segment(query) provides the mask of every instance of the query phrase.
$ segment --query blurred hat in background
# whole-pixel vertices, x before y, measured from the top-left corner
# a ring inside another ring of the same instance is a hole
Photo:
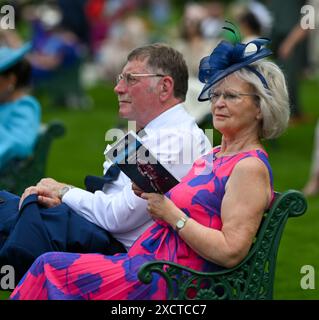
[[[62,19],[62,14],[59,8],[56,7],[52,5],[42,4],[36,8],[36,15],[37,17],[41,22],[44,27],[49,30],[57,26],[61,23]]]
[[[8,69],[14,65],[22,59],[26,53],[28,53],[31,49],[32,48],[31,43],[26,43],[26,44],[22,46],[19,48],[12,48],[5,46],[1,46],[0,49],[0,72],[2,72]]]

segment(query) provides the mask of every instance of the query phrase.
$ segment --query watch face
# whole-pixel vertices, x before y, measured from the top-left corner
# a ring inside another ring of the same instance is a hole
[[[185,223],[183,220],[178,220],[176,224],[176,227],[179,229],[183,228]]]

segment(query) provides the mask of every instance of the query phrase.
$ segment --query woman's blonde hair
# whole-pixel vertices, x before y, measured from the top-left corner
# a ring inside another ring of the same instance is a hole
[[[274,63],[267,60],[261,60],[251,65],[254,68],[264,77],[268,85],[268,89],[264,87],[263,83],[261,81],[254,73],[247,69],[243,68],[233,73],[244,81],[250,84],[254,89],[259,98],[259,105],[263,118],[260,133],[260,138],[267,139],[271,139],[279,137],[285,130],[287,128],[290,115],[289,98],[286,81],[282,70]]]

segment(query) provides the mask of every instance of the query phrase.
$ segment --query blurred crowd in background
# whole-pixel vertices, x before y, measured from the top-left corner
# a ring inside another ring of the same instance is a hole
[[[197,108],[197,96],[200,86],[197,77],[198,65],[201,58],[209,54],[222,37],[232,41],[237,40],[222,29],[227,19],[237,26],[243,42],[248,42],[257,37],[262,36],[271,37],[276,57],[285,68],[291,88],[292,114],[296,121],[301,120],[303,115],[299,100],[297,87],[301,72],[317,72],[319,55],[311,54],[314,50],[307,50],[308,47],[318,47],[318,38],[312,37],[305,39],[306,45],[299,44],[289,57],[280,57],[280,46],[284,39],[301,18],[300,9],[307,1],[293,0],[277,1],[273,0],[263,1],[192,1],[148,0],[63,0],[38,1],[17,0],[6,2],[15,8],[16,30],[1,30],[1,43],[18,48],[24,41],[31,41],[33,48],[28,58],[32,66],[32,79],[35,92],[42,92],[50,88],[51,104],[58,106],[66,106],[72,108],[91,108],[95,102],[85,94],[85,86],[93,85],[98,81],[104,80],[113,83],[120,72],[128,52],[133,48],[151,42],[166,42],[180,50],[185,56],[190,72],[190,88],[186,103],[188,109],[200,123],[209,113],[209,106]]]
[[[197,78],[199,61],[203,57],[209,55],[221,39],[248,43],[257,37],[268,37],[272,40],[273,58],[283,69],[287,78],[291,103],[291,123],[306,123],[307,119],[299,100],[299,84],[302,77],[317,77],[319,62],[319,38],[317,28],[305,36],[294,39],[293,30],[300,25],[301,9],[306,3],[315,7],[318,25],[319,0],[304,1],[300,0],[268,0],[260,1],[252,0],[196,1],[150,0],[54,0],[47,1],[9,0],[5,2],[15,8],[15,30],[0,30],[0,44],[15,48],[21,47],[25,42],[31,42],[32,50],[27,56],[32,68],[32,86],[34,95],[47,94],[49,104],[57,108],[62,107],[77,109],[89,109],[94,107],[94,99],[87,94],[87,88],[101,81],[114,84],[116,77],[121,71],[127,55],[134,47],[153,42],[165,42],[178,49],[184,54],[189,70],[189,90],[185,104],[186,108],[196,119],[199,124],[210,120],[210,102],[198,104],[197,98],[202,86]],[[222,28],[227,25],[227,21],[233,23],[237,31],[235,35]],[[309,193],[319,192],[319,167],[318,178]]]

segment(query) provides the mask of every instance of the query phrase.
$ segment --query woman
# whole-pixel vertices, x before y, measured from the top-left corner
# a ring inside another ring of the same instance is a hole
[[[266,41],[259,39],[247,46],[240,44],[232,45],[226,42],[221,42],[210,56],[201,60],[199,78],[205,85],[199,97],[200,101],[211,100],[214,127],[223,134],[222,144],[195,162],[189,174],[165,196],[157,194],[146,194],[133,185],[135,193],[148,201],[148,209],[155,222],[133,245],[127,254],[120,254],[112,257],[95,254],[48,253],[38,258],[12,294],[12,299],[166,299],[166,294],[164,280],[155,277],[150,285],[141,284],[136,276],[140,267],[145,262],[160,259],[172,261],[202,271],[211,271],[235,266],[246,256],[259,226],[264,210],[269,207],[273,198],[273,186],[271,170],[266,153],[262,147],[260,139],[277,137],[286,128],[289,116],[288,96],[284,76],[278,67],[271,62],[257,61],[272,53],[262,46]],[[254,52],[246,52],[253,47],[257,48]]]
[[[0,47],[0,170],[11,160],[15,158],[24,158],[28,156],[32,153],[35,141],[38,134],[40,123],[40,108],[39,104],[32,96],[28,95],[27,88],[29,84],[31,73],[31,69],[29,63],[23,59],[24,55],[31,49],[31,45],[27,44],[18,49],[6,47]]]

